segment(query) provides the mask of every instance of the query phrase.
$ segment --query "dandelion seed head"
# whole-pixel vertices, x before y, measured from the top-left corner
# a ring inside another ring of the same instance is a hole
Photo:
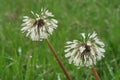
[[[21,30],[24,34],[26,31],[26,37],[30,37],[33,41],[42,41],[44,39],[48,38],[48,36],[52,35],[52,34],[55,28],[56,29],[58,27],[57,23],[59,22],[57,20],[53,18],[55,16],[53,14],[46,9],[43,9],[42,7],[40,15],[36,13],[35,14],[32,10],[31,12],[33,16],[34,14],[35,18],[31,18],[28,16],[23,16],[24,20],[23,18],[23,25],[22,23],[23,28]]]
[[[104,56],[105,51],[104,47],[105,45],[97,36],[96,32],[91,33],[93,34],[88,33],[87,35],[84,33],[81,34],[82,38],[83,36],[83,41],[74,40],[72,41],[67,41],[66,44],[65,48],[67,49],[64,50],[65,54],[66,52],[65,57],[69,59],[68,60],[70,64],[72,63],[76,66],[78,66],[78,68],[83,66],[90,67],[91,65],[95,65],[97,60],[101,60]]]

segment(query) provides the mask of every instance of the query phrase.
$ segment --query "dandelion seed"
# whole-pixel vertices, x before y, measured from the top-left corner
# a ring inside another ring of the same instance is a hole
[[[41,8],[43,9],[41,9],[41,14],[40,15],[31,11],[31,13],[37,18],[31,18],[27,16],[23,16],[24,20],[23,18],[23,25],[22,23],[23,28],[21,30],[24,34],[24,32],[28,33],[26,35],[26,37],[30,36],[30,38],[34,41],[42,41],[44,39],[48,38],[49,35],[51,35],[55,28],[56,30],[58,21],[52,17],[54,17],[54,15],[46,9]]]
[[[88,67],[94,64],[96,64],[97,59],[98,60],[101,60],[104,55],[105,50],[104,47],[105,46],[103,42],[99,40],[96,33],[94,31],[92,34],[88,33],[89,34],[85,36],[85,33],[82,33],[81,35],[83,39],[83,41],[81,41],[75,40],[66,42],[67,45],[64,47],[67,48],[63,51],[66,53],[65,56],[67,58],[69,58],[69,63],[71,64],[73,61],[74,65],[75,65],[79,67],[86,66]]]

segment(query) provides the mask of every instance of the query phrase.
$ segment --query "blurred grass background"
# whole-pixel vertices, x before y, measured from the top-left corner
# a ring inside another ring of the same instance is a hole
[[[0,80],[57,80],[58,75],[60,76],[61,80],[66,80],[66,79],[63,73],[58,64],[51,53],[45,41],[39,42],[33,42],[28,38],[26,38],[24,34],[21,33],[22,16],[27,15],[27,16],[31,16],[30,10],[31,11],[39,13],[41,8],[44,7],[49,9],[55,16],[55,17],[59,22],[59,26],[49,38],[51,42],[57,51],[58,54],[63,63],[71,76],[72,80],[95,80],[93,74],[89,68],[84,68],[78,69],[73,65],[68,64],[68,60],[64,57],[64,50],[65,42],[69,40],[78,39],[80,39],[80,33],[83,32],[91,32],[96,31],[98,34],[99,38],[100,38],[104,41],[106,45],[106,49],[105,58],[98,62],[96,66],[95,66],[102,80],[120,80],[120,25],[120,1],[118,0],[0,0]]]

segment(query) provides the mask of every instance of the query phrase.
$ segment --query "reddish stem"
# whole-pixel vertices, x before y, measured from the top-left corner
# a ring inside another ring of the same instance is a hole
[[[57,54],[51,43],[50,43],[48,39],[46,39],[46,41],[49,47],[52,52],[58,63],[62,69],[67,79],[67,80],[71,80],[71,79],[67,71],[61,61],[57,55]]]
[[[97,80],[101,80],[95,68],[94,67],[93,65],[92,68],[91,68],[93,72],[96,79]]]

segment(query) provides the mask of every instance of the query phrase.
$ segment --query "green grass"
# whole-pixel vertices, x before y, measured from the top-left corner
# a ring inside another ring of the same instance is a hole
[[[41,0],[1,0],[0,3],[0,80],[43,80],[41,79],[48,80],[57,80],[58,73],[59,75],[60,73],[61,80],[66,80],[66,79],[61,69],[52,54],[48,47],[46,42],[45,41],[39,42],[33,42],[28,38],[25,37],[25,35],[21,33],[22,16],[31,14],[30,12],[31,10],[38,13],[40,12],[41,7],[45,7],[49,9],[55,16],[55,17],[59,22],[59,26],[49,38],[51,42],[55,48],[60,58],[70,74],[72,80],[95,80],[95,79],[92,72],[90,68],[84,68],[78,69],[73,65],[68,64],[68,60],[64,57],[64,48],[66,40],[80,39],[80,33],[83,32],[91,32],[95,31],[97,32],[99,37],[103,40],[106,45],[106,49],[105,58],[98,62],[96,66],[95,66],[102,80],[120,80],[120,41],[119,43],[120,37],[120,1],[118,0]],[[20,49],[21,47],[22,51],[20,54],[18,51],[19,47]],[[32,56],[32,58],[29,57]]]

